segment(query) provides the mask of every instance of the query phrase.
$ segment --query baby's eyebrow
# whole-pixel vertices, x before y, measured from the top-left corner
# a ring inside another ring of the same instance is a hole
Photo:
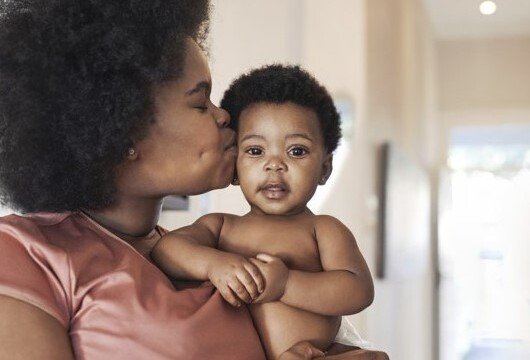
[[[308,140],[308,141],[313,142],[313,139],[308,135],[304,133],[293,133],[295,134],[290,134],[286,136],[286,139],[301,137]]]
[[[265,137],[261,135],[253,134],[247,134],[249,135],[245,135],[240,141],[241,142],[251,139],[256,139],[265,140]]]

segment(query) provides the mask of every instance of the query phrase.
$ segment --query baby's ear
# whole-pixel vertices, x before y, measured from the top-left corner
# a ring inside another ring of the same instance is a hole
[[[319,185],[324,185],[327,181],[331,174],[333,169],[332,163],[333,157],[332,153],[329,153],[325,158],[322,164],[321,173],[321,177],[319,181]]]

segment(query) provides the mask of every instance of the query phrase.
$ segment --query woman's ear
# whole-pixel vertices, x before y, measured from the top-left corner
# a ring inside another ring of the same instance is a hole
[[[136,160],[138,158],[138,154],[137,150],[133,147],[131,146],[127,151],[127,159],[132,160]]]
[[[332,172],[333,167],[332,166],[333,155],[331,153],[327,155],[326,156],[322,164],[321,173],[321,177],[319,181],[319,185],[323,185],[326,183]]]

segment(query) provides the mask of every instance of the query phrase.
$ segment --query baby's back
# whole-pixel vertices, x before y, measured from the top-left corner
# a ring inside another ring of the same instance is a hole
[[[315,238],[314,223],[316,216],[312,215],[294,218],[241,216],[226,215],[219,241],[219,249],[226,251],[239,254],[246,257],[254,257],[261,252],[281,258],[289,269],[313,272],[318,272],[322,270],[317,243]],[[254,321],[266,350],[269,358],[273,359],[299,341],[308,340],[321,349],[326,349],[333,341],[340,325],[340,317],[320,315],[292,307],[278,301],[261,304],[252,304],[250,308]]]

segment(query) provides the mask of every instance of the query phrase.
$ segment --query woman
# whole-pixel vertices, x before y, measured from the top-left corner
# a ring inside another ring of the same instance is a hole
[[[59,0],[12,0],[1,4],[0,38],[0,194],[2,201],[27,215],[13,215],[0,219],[0,358],[19,359],[123,358],[154,359],[265,359],[259,340],[246,308],[231,308],[211,286],[176,291],[170,281],[150,261],[149,252],[164,231],[156,226],[163,197],[169,194],[190,195],[228,186],[232,177],[235,157],[234,134],[227,128],[229,118],[226,112],[212,104],[209,98],[212,83],[207,63],[199,46],[208,18],[208,2],[204,0],[157,1]],[[284,353],[282,359],[309,359],[323,354],[309,344],[301,343]],[[337,348],[333,351],[343,353],[329,358],[371,358],[381,354]]]

